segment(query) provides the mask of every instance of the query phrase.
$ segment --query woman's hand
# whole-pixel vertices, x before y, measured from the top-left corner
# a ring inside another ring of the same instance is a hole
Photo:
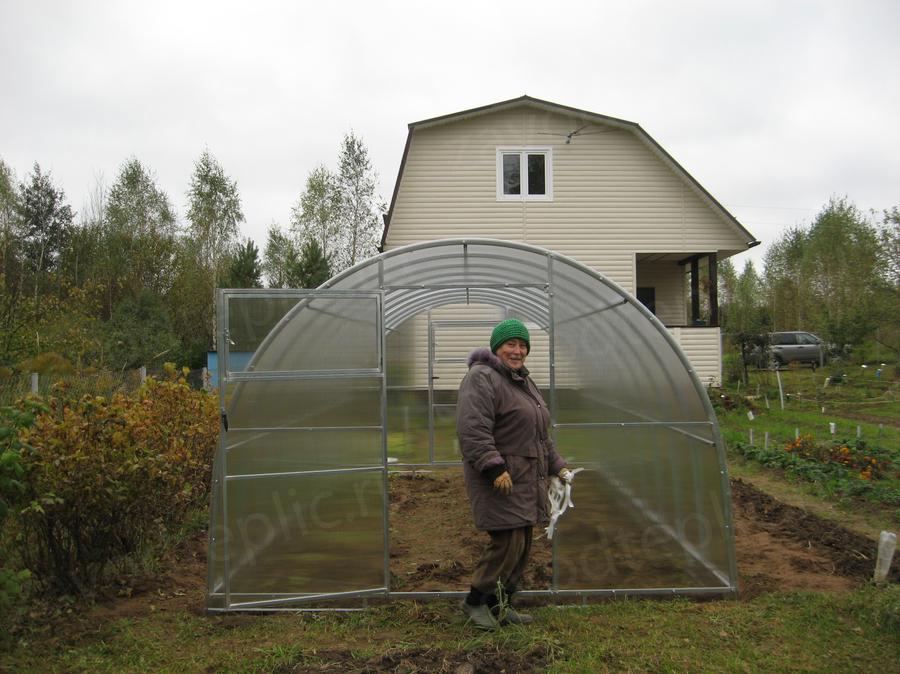
[[[493,481],[494,488],[500,491],[502,495],[507,495],[511,494],[513,487],[513,482],[509,472],[505,471]]]

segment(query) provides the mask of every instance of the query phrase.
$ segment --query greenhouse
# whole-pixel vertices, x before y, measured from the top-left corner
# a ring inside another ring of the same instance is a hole
[[[211,611],[295,610],[358,607],[371,598],[462,597],[468,588],[465,559],[448,565],[438,545],[478,539],[467,504],[451,501],[463,476],[455,429],[456,392],[472,349],[486,345],[493,325],[510,316],[524,321],[533,336],[528,366],[551,410],[551,430],[558,452],[580,471],[573,487],[574,508],[564,514],[551,541],[541,540],[545,556],[521,594],[569,603],[603,595],[654,594],[732,595],[737,579],[724,448],[706,391],[666,329],[641,303],[610,280],[567,257],[533,246],[496,240],[456,239],[418,244],[383,253],[336,276],[316,290],[221,290],[218,297],[220,389],[223,431],[214,467],[209,550],[208,607]]]

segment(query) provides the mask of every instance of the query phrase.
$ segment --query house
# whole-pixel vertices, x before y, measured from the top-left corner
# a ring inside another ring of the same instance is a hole
[[[452,237],[480,237],[522,242],[559,252],[608,277],[642,301],[671,332],[704,384],[721,382],[721,347],[716,288],[717,262],[760,243],[638,124],[522,95],[511,100],[411,123],[381,242],[383,252],[414,243]]]

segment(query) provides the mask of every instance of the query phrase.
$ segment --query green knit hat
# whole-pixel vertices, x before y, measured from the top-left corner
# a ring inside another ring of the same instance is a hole
[[[499,347],[508,340],[516,338],[524,340],[527,344],[528,352],[530,352],[530,335],[525,325],[520,321],[516,319],[507,319],[500,323],[493,329],[490,340],[490,350],[495,353]]]

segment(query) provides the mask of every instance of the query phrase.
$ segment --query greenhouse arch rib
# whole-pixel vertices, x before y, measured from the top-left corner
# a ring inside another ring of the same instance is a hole
[[[219,291],[219,317],[224,377],[220,390],[224,427],[214,469],[210,535],[209,610],[262,610],[322,607],[365,596],[456,596],[460,591],[398,592],[390,589],[388,474],[399,467],[454,464],[453,460],[436,461],[432,450],[425,459],[389,463],[389,438],[403,433],[391,425],[401,388],[405,399],[427,396],[429,425],[433,443],[433,374],[408,374],[409,362],[392,360],[388,346],[417,319],[441,308],[464,311],[471,307],[500,307],[505,315],[521,318],[546,337],[547,388],[552,412],[552,432],[561,451],[575,465],[587,466],[579,485],[584,505],[568,516],[553,547],[553,577],[547,588],[528,591],[534,595],[577,596],[654,593],[731,594],[736,590],[736,570],[724,449],[713,410],[704,388],[668,331],[644,306],[608,278],[562,255],[527,244],[471,238],[420,243],[383,253],[337,275],[315,290],[280,291],[254,290]],[[666,567],[663,573],[612,577],[584,552],[597,549],[605,535],[602,511],[589,497],[600,494],[628,513],[635,542],[628,556],[665,559],[665,565],[647,561],[646,569]],[[253,352],[245,370],[230,371],[229,350]],[[393,387],[387,378],[412,377]],[[326,502],[333,516],[316,511]]]

